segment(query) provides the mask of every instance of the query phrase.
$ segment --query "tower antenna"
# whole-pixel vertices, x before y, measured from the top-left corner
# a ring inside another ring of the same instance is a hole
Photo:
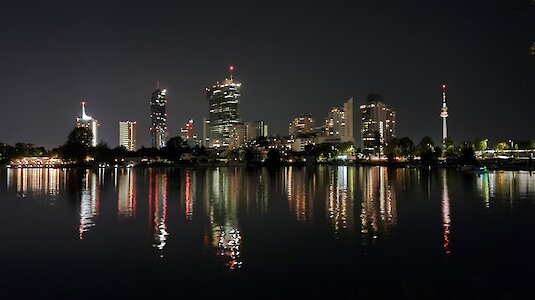
[[[442,138],[443,150],[445,147],[446,139],[448,138],[447,129],[447,119],[449,115],[446,100],[447,102],[446,88],[446,84],[442,84],[442,106],[440,116],[442,119]]]
[[[231,82],[233,80],[234,66],[230,65],[232,66],[229,66],[230,78]]]

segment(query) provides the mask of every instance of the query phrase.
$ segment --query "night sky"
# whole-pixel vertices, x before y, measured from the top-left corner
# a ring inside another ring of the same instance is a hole
[[[80,113],[80,102],[86,98],[88,114],[100,121],[100,137],[111,146],[118,145],[118,122],[122,120],[138,120],[138,145],[150,146],[149,125],[149,100],[158,80],[168,91],[168,126],[171,136],[178,135],[180,126],[192,117],[197,123],[196,133],[201,136],[202,120],[207,114],[205,87],[228,76],[228,65],[236,66],[235,77],[243,82],[241,116],[243,120],[266,120],[271,133],[287,134],[288,123],[297,114],[309,112],[322,121],[331,106],[339,106],[353,96],[357,106],[365,101],[366,93],[383,93],[385,101],[397,110],[398,136],[408,136],[418,141],[424,134],[440,141],[441,129],[440,112],[442,83],[448,83],[450,137],[456,142],[478,137],[490,138],[492,143],[499,139],[516,138],[535,138],[535,56],[529,56],[529,47],[535,40],[535,6],[527,0],[479,1],[324,1],[317,4],[289,3],[273,1],[219,1],[215,2],[193,1],[183,4],[178,1],[2,1],[0,5],[0,143],[30,142],[50,147],[63,143]],[[355,122],[360,121],[360,113],[356,109]]]

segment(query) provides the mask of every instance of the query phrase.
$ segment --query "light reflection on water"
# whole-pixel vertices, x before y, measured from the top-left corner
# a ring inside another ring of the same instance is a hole
[[[97,220],[102,213],[101,203],[113,203],[118,220],[147,219],[152,245],[159,257],[165,257],[164,252],[173,235],[168,223],[176,216],[189,223],[203,224],[204,240],[203,245],[230,270],[236,270],[247,264],[242,250],[246,247],[247,231],[243,227],[243,218],[263,219],[271,213],[283,215],[284,210],[298,226],[313,227],[324,222],[336,239],[353,239],[368,247],[373,247],[378,239],[389,237],[400,221],[398,214],[398,200],[400,193],[420,192],[427,195],[428,201],[439,200],[442,220],[442,246],[444,253],[451,254],[452,227],[456,199],[450,199],[453,180],[469,180],[479,195],[482,207],[488,210],[494,205],[506,203],[512,210],[520,199],[535,199],[535,176],[527,172],[505,172],[501,171],[478,174],[461,173],[450,170],[431,172],[414,169],[389,169],[385,167],[357,167],[336,166],[332,167],[306,168],[285,167],[274,174],[265,169],[249,170],[238,168],[190,169],[121,169],[88,171],[55,169],[8,169],[6,175],[7,191],[15,193],[20,198],[43,196],[51,201],[57,201],[60,195],[71,189],[76,189],[79,220],[77,234],[80,240],[87,239],[92,227],[101,226]],[[117,192],[113,201],[102,196],[105,189]],[[168,211],[173,203],[177,203],[178,214],[172,214]],[[170,195],[175,191],[178,199]],[[434,179],[441,184],[433,185]],[[281,195],[285,202],[280,204]]]

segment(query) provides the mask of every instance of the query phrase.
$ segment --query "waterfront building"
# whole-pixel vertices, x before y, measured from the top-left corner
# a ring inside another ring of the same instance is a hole
[[[323,134],[318,138],[318,142],[342,143],[349,142],[354,143],[353,126],[353,98],[351,98],[346,102],[344,103],[343,107],[333,107],[328,114],[323,127]]]
[[[151,110],[151,125],[150,129],[151,133],[152,147],[159,149],[165,146],[168,133],[167,132],[167,128],[166,121],[167,117],[166,110],[166,96],[167,90],[157,88],[152,94],[150,102]]]
[[[119,146],[123,146],[124,147],[129,151],[135,151],[136,149],[136,122],[134,121],[123,121],[119,122]]]
[[[76,119],[76,125],[78,128],[83,127],[87,128],[91,131],[92,135],[91,145],[89,145],[93,147],[97,146],[98,142],[98,127],[99,125],[98,120],[92,117],[87,115],[85,109],[85,102],[81,102],[82,110],[82,115]]]
[[[266,137],[268,134],[268,127],[263,120],[258,120],[260,121],[250,121],[244,122],[245,128],[246,140],[248,141],[256,139],[260,137]]]
[[[302,114],[295,118],[294,119],[289,125],[289,135],[292,136],[297,136],[303,134],[308,134],[314,131],[315,123],[315,118],[310,114]]]
[[[191,119],[181,128],[180,132],[180,136],[184,141],[191,140],[195,138],[194,131],[194,123],[193,119]]]
[[[218,82],[210,88],[206,88],[207,95],[207,99],[209,103],[209,123],[204,123],[207,127],[207,137],[208,147],[224,147],[229,145],[232,127],[240,122],[239,106],[241,94],[241,83],[233,79],[233,73],[234,69],[231,65],[230,70],[230,79],[226,79],[222,82]]]
[[[367,97],[367,103],[360,106],[361,116],[361,142],[363,153],[377,153],[382,154],[384,146],[386,146],[390,140],[396,136],[396,114],[392,107],[383,103],[383,96],[378,94],[369,94]]]

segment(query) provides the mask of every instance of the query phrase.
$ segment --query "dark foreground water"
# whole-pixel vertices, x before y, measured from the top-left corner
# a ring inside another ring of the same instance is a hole
[[[265,169],[222,168],[206,169],[117,169],[93,171],[46,169],[16,169],[0,170],[0,299],[146,299],[191,297],[196,298],[380,298],[533,299],[535,287],[535,175],[524,172],[493,172],[486,174],[464,173],[452,170],[389,169],[380,167],[334,167],[300,168],[289,167],[273,173]]]

